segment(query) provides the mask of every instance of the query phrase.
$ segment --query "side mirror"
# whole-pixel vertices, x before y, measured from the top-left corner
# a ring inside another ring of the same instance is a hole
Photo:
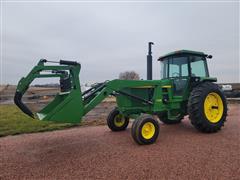
[[[207,58],[212,59],[213,56],[212,55],[208,55]]]

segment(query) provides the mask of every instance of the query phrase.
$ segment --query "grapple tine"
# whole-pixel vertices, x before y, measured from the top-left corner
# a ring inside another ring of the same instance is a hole
[[[34,118],[34,115],[30,109],[22,102],[22,98],[23,94],[20,92],[16,91],[14,98],[14,101],[17,106],[26,114],[31,117]]]

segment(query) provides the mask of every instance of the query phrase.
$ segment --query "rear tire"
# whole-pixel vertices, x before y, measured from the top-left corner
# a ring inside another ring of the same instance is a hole
[[[190,95],[188,103],[188,110],[190,119],[193,126],[197,129],[202,132],[210,133],[219,131],[224,124],[226,120],[227,112],[227,106],[226,99],[223,93],[217,85],[213,83],[209,82],[205,82],[198,85],[198,86],[193,89]]]
[[[112,110],[109,114],[107,118],[107,124],[109,128],[113,131],[122,131],[126,129],[129,123],[129,118],[125,117],[122,113],[121,115],[120,111],[116,108]]]
[[[152,116],[148,115],[144,115],[139,117],[133,122],[131,132],[132,136],[136,143],[140,144],[141,145],[145,145],[154,143],[157,139],[159,134],[159,124]]]

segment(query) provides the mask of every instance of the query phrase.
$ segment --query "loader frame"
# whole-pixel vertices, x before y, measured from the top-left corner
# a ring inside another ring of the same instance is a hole
[[[80,85],[79,76],[81,66],[78,62],[60,60],[60,62],[48,61],[44,59],[41,59],[36,66],[32,69],[28,75],[20,80],[17,86],[16,93],[14,99],[16,105],[25,113],[32,117],[36,117],[41,120],[46,120],[50,121],[74,123],[79,123],[84,115],[86,114],[107,97],[111,95],[116,97],[119,110],[127,117],[135,117],[143,113],[156,114],[171,109],[171,111],[180,110],[184,113],[181,109],[182,101],[183,101],[182,97],[177,97],[173,98],[172,89],[172,84],[171,80],[118,80],[118,79],[97,84],[90,89],[82,93]],[[61,83],[61,79],[67,78],[70,82],[71,86],[68,90],[64,89],[56,95],[55,99],[37,113],[33,113],[21,100],[23,95],[27,90],[34,79],[39,78],[50,78],[53,77],[59,77]],[[58,63],[61,65],[46,65],[47,62],[54,63]],[[169,112],[170,117],[175,115],[169,111]],[[151,93],[151,98],[149,98],[149,93]],[[137,96],[135,92],[139,92]]]

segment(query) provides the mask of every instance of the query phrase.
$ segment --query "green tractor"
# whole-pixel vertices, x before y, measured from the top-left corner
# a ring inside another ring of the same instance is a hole
[[[41,59],[28,75],[19,81],[14,99],[16,105],[25,113],[34,118],[50,121],[74,123],[79,123],[84,115],[86,114],[107,97],[111,95],[116,97],[117,107],[110,112],[107,119],[107,125],[113,131],[122,131],[126,129],[129,123],[129,119],[134,119],[132,126],[131,133],[134,140],[139,144],[151,144],[156,141],[159,133],[159,121],[154,117],[158,116],[161,121],[166,124],[173,124],[180,123],[184,116],[188,115],[193,126],[201,132],[210,133],[216,132],[220,130],[226,120],[227,112],[227,104],[223,93],[215,82],[218,79],[209,77],[209,73],[207,63],[207,59],[213,57],[202,52],[183,50],[170,53],[157,59],[162,63],[162,76],[161,80],[152,80],[152,66],[151,45],[154,43],[149,43],[149,53],[147,57],[148,66],[147,71],[147,80],[114,80],[96,84],[85,92],[81,92],[79,76],[81,66],[78,62],[61,60],[58,62]],[[27,90],[32,81],[36,78],[48,78],[51,77],[60,77],[60,91],[56,96],[54,100],[37,113],[33,113],[21,100],[23,95]],[[59,65],[46,65],[46,63],[59,63]]]

